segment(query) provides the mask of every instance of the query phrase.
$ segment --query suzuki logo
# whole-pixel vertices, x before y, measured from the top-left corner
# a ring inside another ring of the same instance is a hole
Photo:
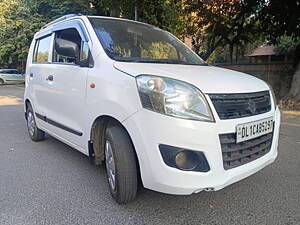
[[[248,107],[249,110],[253,115],[256,111],[256,105],[254,101],[250,99],[249,98]]]

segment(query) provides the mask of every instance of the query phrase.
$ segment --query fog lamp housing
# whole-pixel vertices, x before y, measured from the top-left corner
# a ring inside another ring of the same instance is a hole
[[[195,151],[181,148],[171,146],[162,144],[159,144],[159,149],[165,164],[171,167],[176,168],[180,170],[189,171],[208,172],[210,169],[209,165],[205,156],[203,152],[199,151]]]

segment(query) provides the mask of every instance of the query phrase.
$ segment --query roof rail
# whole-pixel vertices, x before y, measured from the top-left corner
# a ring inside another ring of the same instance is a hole
[[[77,14],[68,14],[58,18],[48,23],[41,28],[43,29],[51,25],[56,23],[67,19],[73,17],[77,16],[81,16],[83,15],[79,13]]]

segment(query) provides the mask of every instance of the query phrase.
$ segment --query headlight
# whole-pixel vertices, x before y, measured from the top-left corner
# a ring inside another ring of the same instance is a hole
[[[180,81],[169,78],[165,78],[156,76],[144,75],[139,75],[136,79],[141,102],[144,108],[163,114],[180,118],[204,121],[208,121],[212,122],[214,119],[209,106],[207,102],[205,97],[199,89],[190,84]]]
[[[276,110],[277,102],[276,96],[272,87],[269,83],[267,83],[269,87],[271,95],[272,95],[273,103],[274,103],[274,107]]]

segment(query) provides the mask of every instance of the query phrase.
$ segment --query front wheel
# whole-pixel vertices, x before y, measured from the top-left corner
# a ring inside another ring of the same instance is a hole
[[[30,137],[33,141],[37,142],[41,141],[45,139],[45,132],[41,130],[37,127],[33,110],[30,104],[29,106],[28,104],[26,112],[27,125],[27,129]]]
[[[105,159],[107,174],[107,178],[110,191],[113,198],[120,204],[129,202],[134,200],[136,196],[138,183],[137,174],[137,164],[134,147],[127,132],[122,127],[117,124],[111,123],[106,130],[105,141]]]
[[[4,82],[1,78],[0,80],[0,86],[5,84],[4,83]]]

